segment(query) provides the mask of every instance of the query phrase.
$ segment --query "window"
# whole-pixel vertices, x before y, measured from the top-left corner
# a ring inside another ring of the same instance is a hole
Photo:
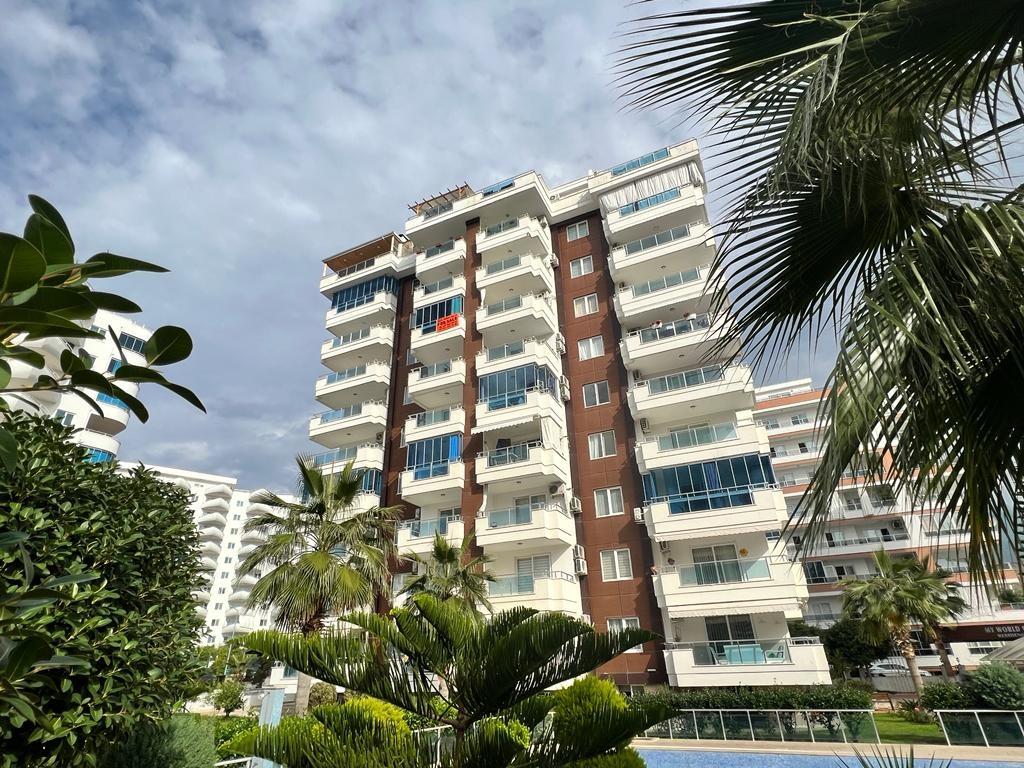
[[[810,450],[806,442],[798,442],[797,446],[798,446],[799,453],[804,454],[809,452]]]
[[[214,619],[210,621],[210,626],[213,627],[219,626],[220,620],[218,619]]]
[[[116,358],[112,358],[109,362],[107,368],[107,373],[113,373],[117,371],[122,365],[122,361]]]
[[[226,594],[228,588],[224,587],[219,587],[221,588],[218,588],[217,594]]]
[[[406,354],[406,365],[413,365],[417,363],[416,357],[412,349],[408,348]]]
[[[983,641],[967,642],[967,647],[971,654],[976,655],[986,655],[995,651],[995,650],[1004,646],[1005,642],[997,640],[987,640]]]
[[[591,434],[588,436],[589,450],[591,459],[598,459],[616,455],[615,434],[613,429],[605,432]]]
[[[605,351],[603,341],[603,337],[597,336],[578,340],[579,359],[582,361],[594,358],[603,355]]]
[[[239,514],[236,514],[232,515],[232,520],[234,521],[238,521],[241,519],[241,515]]]
[[[283,677],[288,678],[297,677],[297,671],[293,668],[287,665],[285,665],[283,673]]]
[[[99,392],[96,396],[96,401],[102,403],[108,404],[123,410],[128,410],[128,406],[120,399],[104,392]]]
[[[806,413],[802,413],[791,416],[791,425],[796,426],[801,425],[809,423],[809,419]]]
[[[118,340],[123,349],[132,351],[137,353],[142,354],[144,349],[145,341],[142,339],[126,333],[121,333]]]
[[[678,514],[754,504],[753,490],[773,486],[775,479],[768,455],[748,454],[653,470],[643,475],[645,499],[649,502],[667,500],[670,514]]]
[[[235,501],[235,505],[236,507],[240,507],[244,506],[245,501],[240,499]]]
[[[230,542],[226,545],[226,549],[231,550],[235,548],[235,542]]]
[[[780,424],[778,420],[773,418],[768,419],[761,419],[756,422],[767,430],[775,430],[780,428]]]
[[[234,535],[238,533],[239,529],[237,528],[231,528],[230,527],[229,532],[230,535]]]
[[[610,581],[632,579],[632,572],[630,550],[626,548],[606,550],[600,552],[601,569],[603,581]]]
[[[589,232],[589,226],[587,221],[582,221],[568,226],[566,231],[567,233],[567,240],[570,242],[588,236]]]
[[[493,411],[524,404],[527,399],[527,393],[533,391],[545,391],[556,397],[559,391],[558,379],[552,371],[544,365],[528,364],[482,376],[478,379],[478,402],[485,403],[488,411]]]
[[[412,402],[411,394],[407,385],[404,390],[403,399],[403,405],[410,405]]]
[[[223,562],[225,563],[223,564],[229,564],[233,562],[233,558],[231,557],[226,557]]]
[[[214,604],[214,610],[218,610],[222,609],[223,605],[223,603],[222,602],[218,602]]]
[[[624,513],[624,507],[622,491],[620,487],[612,487],[610,488],[598,489],[594,492],[596,512],[596,517],[605,517],[609,516],[620,515]]]
[[[86,448],[86,454],[85,461],[88,463],[101,463],[114,460],[114,455],[112,452],[91,447]]]
[[[619,632],[628,629],[640,629],[639,619],[636,617],[623,617],[621,618],[611,618],[607,619],[607,630],[609,634]],[[636,653],[642,651],[642,645],[638,645],[627,650],[626,653]]]
[[[808,583],[812,584],[817,583],[825,583],[827,579],[822,561],[807,561],[803,566],[805,577]]]
[[[594,271],[592,255],[589,255],[570,261],[570,273],[572,278],[577,278],[590,273]]]
[[[584,406],[589,408],[608,403],[610,402],[609,387],[607,381],[600,381],[589,384],[583,386],[583,392]]]
[[[228,578],[229,576],[229,572],[227,571],[222,571],[220,575],[222,579],[223,578]]]
[[[599,312],[599,304],[596,292],[588,295],[575,298],[573,304],[575,317],[578,317]]]
[[[61,424],[69,427],[73,425],[73,421],[74,415],[70,412],[58,409],[54,414],[53,418]]]
[[[416,309],[411,318],[411,329],[419,329],[423,335],[435,332],[437,321],[441,318],[453,315],[462,315],[464,296],[460,295]]]
[[[267,626],[267,619],[260,619],[259,622],[259,626],[263,627]]]

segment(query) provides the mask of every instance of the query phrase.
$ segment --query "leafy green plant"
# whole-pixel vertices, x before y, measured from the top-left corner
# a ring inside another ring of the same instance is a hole
[[[158,723],[142,722],[104,754],[100,761],[100,768],[211,768],[217,759],[214,743],[214,727],[207,717],[184,715],[177,715]]]
[[[97,392],[118,398],[142,423],[148,419],[148,411],[140,400],[119,386],[124,383],[150,383],[166,388],[201,410],[205,410],[197,396],[185,387],[168,381],[156,368],[185,360],[192,352],[192,340],[181,327],[165,326],[154,331],[142,350],[147,365],[130,365],[113,330],[93,331],[86,322],[100,310],[129,313],[142,311],[136,303],[116,294],[92,290],[88,281],[139,272],[167,272],[163,267],[110,253],[99,253],[82,262],[75,262],[75,247],[69,230],[61,214],[46,200],[30,194],[29,201],[32,211],[25,226],[23,237],[0,231],[0,395],[31,403],[25,396],[42,391],[74,393],[102,414],[94,396]],[[121,353],[122,365],[115,372],[105,374],[92,370],[83,351],[62,350],[55,377],[46,372],[47,360],[33,343],[50,338],[75,341],[102,337],[108,332]],[[16,466],[18,445],[15,434],[0,423],[0,462],[9,470]],[[12,385],[12,362],[40,371],[33,381]],[[7,407],[0,397],[0,411]]]
[[[210,704],[219,711],[223,712],[225,717],[230,716],[232,712],[236,711],[244,707],[244,700],[243,696],[245,688],[244,683],[238,680],[229,678],[223,681],[213,689],[209,695]]]
[[[35,670],[29,692],[48,722],[10,715],[11,701],[0,701],[0,766],[77,766],[94,764],[97,744],[109,743],[141,722],[167,718],[198,672],[193,649],[201,628],[193,593],[203,582],[188,492],[159,480],[153,473],[139,468],[122,477],[112,465],[87,463],[85,449],[68,442],[71,432],[52,419],[12,412],[4,425],[20,446],[13,470],[0,466],[0,516],[9,530],[21,534],[21,550],[0,550],[0,595],[18,595],[45,585],[58,586],[58,598],[20,606],[15,613],[4,612],[3,633],[6,637],[45,636],[53,654],[81,659],[81,666]],[[32,564],[31,578],[25,581],[24,561]]]
[[[311,685],[308,704],[309,708],[313,708],[324,705],[337,703],[337,694],[334,686],[323,682],[318,682]]]
[[[883,642],[870,641],[865,638],[856,620],[845,618],[838,621],[823,633],[822,642],[830,665],[836,677],[841,677],[857,670],[864,669],[874,662],[889,655],[892,651],[891,642],[887,640]]]
[[[879,747],[865,753],[855,751],[856,764],[862,768],[914,768],[922,763],[915,759],[914,748],[910,745],[907,754],[896,748],[886,749]],[[952,768],[952,759],[941,760],[933,757],[925,764],[925,768]],[[854,768],[846,760],[840,757],[839,762],[845,768]]]
[[[920,701],[922,706],[930,711],[941,710],[967,709],[971,706],[971,697],[966,687],[958,683],[952,682],[937,681],[928,683],[923,689]]]
[[[978,706],[1003,710],[1024,710],[1024,674],[1012,666],[1004,662],[984,663],[968,676],[966,685],[969,695]]]
[[[920,723],[928,723],[933,722],[935,718],[928,709],[924,707],[918,699],[901,700],[898,704],[897,714],[903,719],[909,722]]]
[[[646,768],[646,763],[637,751],[631,748],[626,748],[616,753],[583,759],[569,764],[569,768]]]
[[[225,746],[240,733],[256,729],[258,725],[258,718],[246,716],[225,717],[209,718],[214,721],[215,735],[218,759],[225,759],[239,756]]]
[[[359,695],[348,698],[340,707],[347,711],[357,711],[378,722],[388,722],[396,733],[412,732],[406,722],[404,710],[388,702],[368,696]]]
[[[747,688],[713,688],[656,689],[634,696],[638,700],[655,701],[672,710],[707,709],[749,709],[753,710],[790,709],[832,710],[839,709],[872,709],[872,693],[857,685],[838,683],[830,686],[763,686]]]

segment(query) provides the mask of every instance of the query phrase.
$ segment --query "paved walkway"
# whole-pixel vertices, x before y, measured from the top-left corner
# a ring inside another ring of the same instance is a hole
[[[821,755],[853,755],[855,750],[869,752],[878,745],[861,744],[790,742],[699,740],[674,740],[650,738],[634,739],[633,746],[640,749],[651,748],[691,751],[718,751]],[[927,760],[934,757],[940,760],[951,758],[966,760],[983,760],[1009,762],[1020,762],[1024,767],[1024,747],[992,747],[921,745],[913,745],[915,758]],[[894,750],[908,752],[910,745],[884,744],[880,747],[885,751]]]

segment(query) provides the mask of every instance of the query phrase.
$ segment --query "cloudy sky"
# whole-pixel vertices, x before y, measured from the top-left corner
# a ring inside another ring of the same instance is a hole
[[[617,29],[632,11],[620,2],[340,2],[329,0],[205,3],[0,0],[0,94],[5,111],[0,141],[0,230],[21,231],[28,192],[44,195],[64,213],[81,253],[108,250],[167,265],[170,275],[120,279],[115,285],[142,305],[145,325],[181,324],[194,335],[194,358],[172,369],[174,378],[196,389],[209,408],[207,416],[156,390],[145,394],[153,417],[147,425],[133,424],[124,435],[122,458],[237,476],[243,487],[291,487],[293,454],[313,449],[305,434],[308,417],[320,408],[312,397],[327,302],[316,291],[323,257],[404,224],[408,203],[465,180],[478,187],[533,167],[555,184],[701,132],[664,114],[639,114],[619,110],[611,82]],[[805,375],[812,366],[793,364],[785,374]]]

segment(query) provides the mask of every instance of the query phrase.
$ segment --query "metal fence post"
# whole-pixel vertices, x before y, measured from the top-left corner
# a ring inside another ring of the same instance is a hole
[[[1014,715],[1018,725],[1021,731],[1022,737],[1024,737],[1024,725],[1022,725],[1019,713],[1018,711],[1014,711]]]
[[[838,719],[841,733],[843,737],[845,743],[849,743],[846,733],[846,729],[842,718],[842,714],[840,710],[836,710],[836,715]]]
[[[979,714],[976,709],[973,713],[982,735],[986,747],[990,747],[988,739],[983,726],[981,722]]]
[[[720,721],[722,732],[722,740],[728,740],[725,727],[724,720],[724,714],[722,709],[718,710],[720,717]]]
[[[946,728],[942,716],[942,710],[936,710],[936,714],[943,732],[944,737],[947,743],[947,746],[951,746],[951,742]]]
[[[812,744],[817,742],[816,741],[813,729],[813,725],[808,710],[804,710],[805,718],[808,726]]]
[[[750,712],[750,710],[746,710],[751,737],[751,741],[756,741],[753,727],[752,722],[752,718]]]
[[[695,737],[697,741],[701,740],[701,737],[699,733],[698,721],[697,719],[696,710],[691,710],[693,715],[695,732]]]
[[[873,728],[875,736],[876,744],[880,744],[880,738],[874,714],[874,709],[868,711],[869,715]],[[948,738],[947,741],[948,744]]]
[[[673,739],[672,718],[669,718],[667,722],[668,724],[668,735],[670,740]]]
[[[785,741],[784,733],[784,729],[781,721],[781,717],[779,711],[775,709],[774,713],[775,712],[779,728],[780,741],[784,743]]]

